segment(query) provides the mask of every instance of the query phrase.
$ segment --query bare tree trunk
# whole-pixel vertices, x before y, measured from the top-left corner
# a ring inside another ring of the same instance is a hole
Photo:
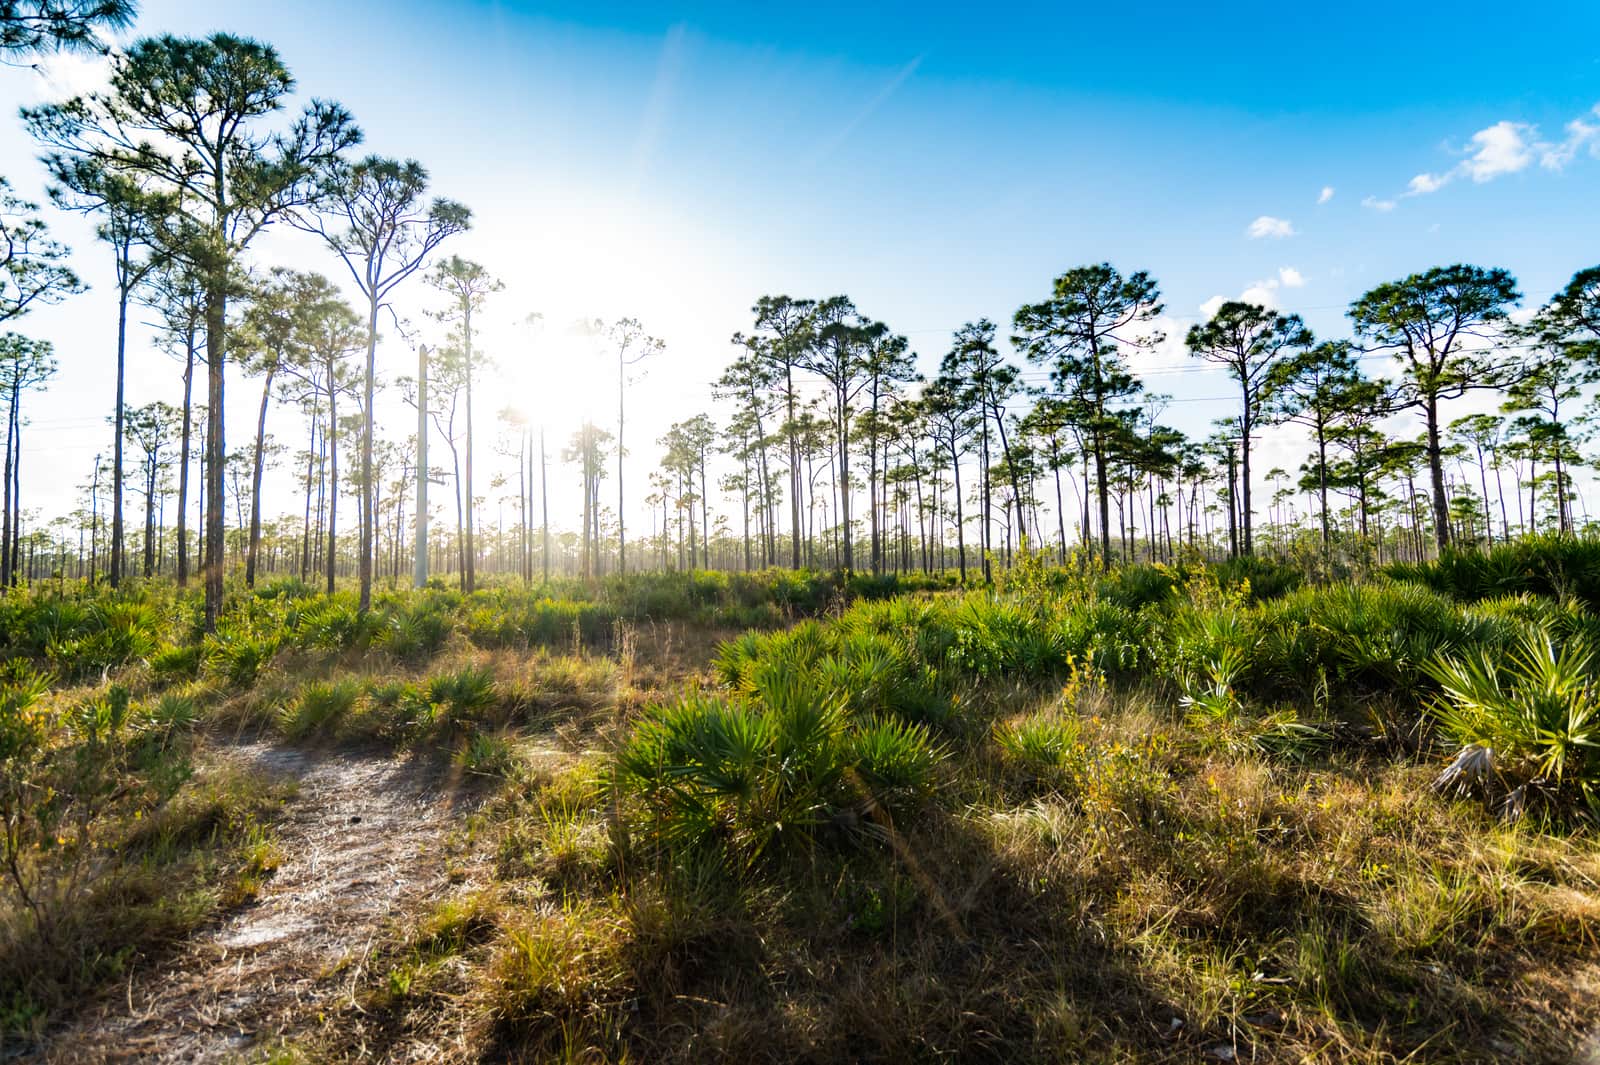
[[[795,422],[793,370],[786,357],[785,370],[786,378],[785,393],[787,405],[787,421],[786,426],[790,455],[792,567],[799,570],[801,564],[800,477],[800,454],[797,428]]]
[[[125,422],[125,398],[126,334],[127,306],[129,294],[127,284],[119,286],[116,385],[115,394],[112,491],[113,495],[112,537],[109,570],[109,582],[112,588],[119,587],[124,567],[123,457]],[[213,389],[220,389],[220,382],[213,379]],[[216,595],[220,604],[220,586]]]
[[[475,590],[474,498],[473,493],[473,428],[473,377],[471,304],[468,300],[464,305],[464,316],[463,323],[466,405],[465,476],[465,507],[464,590],[469,593]]]
[[[268,370],[263,387],[258,416],[257,432],[254,449],[252,477],[252,503],[245,579],[247,587],[254,588],[260,547],[262,506],[261,493],[264,465],[264,449],[265,427],[272,385],[278,367],[275,362]]]
[[[205,517],[205,627],[207,632],[214,632],[221,609],[224,590],[225,489],[224,380],[225,340],[228,280],[225,271],[210,278],[206,303],[206,332],[208,375]]]
[[[19,402],[19,389],[14,385],[6,410],[5,456],[3,474],[3,503],[0,507],[0,589],[9,589],[12,583],[12,553],[13,469],[16,458],[16,441],[19,430],[18,406]]]
[[[428,579],[428,482],[430,474],[428,454],[428,351],[425,345],[418,348],[418,423],[416,444],[417,452],[417,488],[413,569],[413,583],[416,588],[424,588]]]
[[[320,404],[315,401],[311,417],[311,436],[308,442],[305,495],[300,570],[300,578],[302,582],[309,581],[311,544],[311,519],[312,499],[315,482],[315,472],[317,453],[317,439],[320,426]]]
[[[330,353],[327,363],[328,394],[330,401],[328,425],[325,435],[325,443],[329,458],[326,556],[327,560],[326,592],[331,595],[335,589],[337,534],[338,469],[337,382],[333,358]]]
[[[1426,422],[1426,448],[1432,484],[1432,506],[1435,529],[1435,539],[1438,550],[1442,552],[1450,546],[1452,537],[1442,458],[1442,450],[1438,420],[1438,400],[1431,396],[1425,406]]]
[[[964,585],[967,574],[964,534],[964,516],[959,467],[959,455],[953,446],[951,450],[954,494],[956,507],[956,523],[959,579]]]
[[[545,434],[541,426],[540,439],[542,531],[542,565],[544,582],[548,585],[550,574],[550,549],[548,511],[548,470],[545,446]]]
[[[619,577],[626,574],[624,499],[624,433],[625,369],[624,356],[625,348],[619,348],[618,359],[619,381],[618,404],[617,461],[618,523],[619,544],[618,571]]]
[[[194,330],[191,326],[186,335],[186,358],[183,379],[183,400],[180,466],[177,508],[177,584],[181,589],[187,586],[189,575],[189,562],[187,516],[189,493],[189,473],[192,444],[192,385],[196,350]]]
[[[375,397],[375,354],[377,321],[379,304],[375,293],[369,300],[369,310],[365,383],[364,425],[361,462],[360,528],[359,543],[360,556],[358,565],[359,595],[358,609],[364,613],[370,609],[373,568],[374,537],[376,529],[373,465],[375,429],[374,401]],[[330,376],[330,389],[334,383]]]

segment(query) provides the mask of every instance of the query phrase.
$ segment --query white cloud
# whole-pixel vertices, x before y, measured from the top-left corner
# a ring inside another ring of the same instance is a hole
[[[1175,317],[1164,315],[1149,323],[1149,328],[1162,336],[1161,341],[1151,347],[1138,346],[1129,352],[1130,364],[1137,374],[1166,373],[1197,369],[1185,342],[1188,329],[1192,323]],[[1220,305],[1221,297],[1216,301]]]
[[[1277,292],[1280,284],[1276,278],[1254,282],[1241,293],[1239,299],[1244,302],[1256,304],[1269,309],[1276,310],[1279,306]]]
[[[1600,123],[1590,121],[1587,115],[1566,123],[1564,139],[1556,143],[1540,139],[1537,125],[1529,123],[1501,120],[1474,133],[1460,153],[1461,157],[1453,167],[1440,173],[1424,172],[1412,178],[1404,192],[1392,200],[1368,196],[1362,205],[1381,211],[1392,210],[1400,199],[1430,194],[1462,177],[1479,185],[1506,175],[1525,171],[1536,159],[1542,168],[1560,171],[1583,151],[1600,158]],[[1596,105],[1589,114],[1600,118],[1600,105]]]
[[[1256,304],[1272,310],[1281,310],[1279,295],[1281,289],[1303,287],[1306,282],[1304,276],[1294,267],[1280,267],[1277,277],[1251,281],[1236,299],[1241,302]],[[1199,309],[1206,320],[1212,318],[1223,303],[1228,302],[1228,298],[1220,295],[1215,295],[1200,305]]]
[[[1470,140],[1471,154],[1444,173],[1421,173],[1412,178],[1401,198],[1432,194],[1459,177],[1469,177],[1474,183],[1482,184],[1501,176],[1526,169],[1534,159],[1534,146],[1531,139],[1537,136],[1536,127],[1527,124],[1501,121],[1474,134]]]
[[[1262,215],[1255,219],[1247,229],[1247,235],[1252,239],[1281,239],[1296,235],[1292,223],[1288,220],[1266,215]]]
[[[1325,204],[1331,200],[1335,194],[1335,190],[1333,186],[1324,186],[1321,190],[1316,202],[1319,205]]]
[[[110,62],[102,55],[62,52],[49,55],[32,65],[36,76],[28,90],[29,99],[35,102],[58,101],[105,89],[109,84]]]
[[[1449,180],[1448,175],[1436,175],[1428,173],[1423,173],[1415,176],[1410,181],[1405,195],[1412,196],[1430,193],[1437,190]]]
[[[1541,145],[1540,165],[1547,169],[1560,170],[1573,160],[1581,150],[1587,147],[1590,154],[1600,156],[1600,126],[1582,118],[1573,120],[1565,126],[1566,136],[1560,143]],[[1596,105],[1591,113],[1600,119],[1600,105]]]
[[[1474,134],[1470,140],[1476,151],[1459,166],[1474,182],[1483,183],[1505,174],[1518,172],[1526,168],[1533,160],[1533,153],[1527,140],[1538,132],[1532,125],[1503,120]]]

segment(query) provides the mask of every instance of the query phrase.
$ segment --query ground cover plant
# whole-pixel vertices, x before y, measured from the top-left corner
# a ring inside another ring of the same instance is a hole
[[[41,592],[12,598],[5,700],[8,842],[4,949],[29,961],[7,992],[7,1038],[36,1041],[73,1024],[75,997],[95,997],[273,886],[273,827],[290,784],[230,770],[215,756],[241,735],[302,750],[391,752],[467,789],[451,830],[436,843],[454,874],[414,908],[395,913],[352,975],[355,995],[265,1033],[256,1048],[286,1061],[415,1054],[585,1060],[1234,1060],[1562,1059],[1579,1050],[1600,976],[1593,618],[1581,596],[1457,587],[1432,570],[1321,584],[1273,566],[1055,566],[1033,557],[992,585],[846,597],[743,632],[679,598],[643,622],[632,605],[585,629],[584,611],[718,581],[641,581],[634,593],[499,589],[384,594],[366,614],[349,598],[283,584],[235,594],[214,635],[202,634],[193,600],[156,587],[58,602]],[[53,641],[95,639],[107,615],[141,619],[98,677],[54,673]]]
[[[1286,39],[1219,77],[1211,59],[1263,34],[1240,5],[1171,5],[1155,19],[1082,9],[880,18],[709,6],[679,20],[588,5],[462,7],[437,34],[439,4],[322,4],[316,20],[250,17],[282,46],[222,27],[193,37],[179,5],[122,0],[0,0],[0,98],[19,101],[0,209],[0,1062],[785,1062],[1600,1061],[1600,520],[1586,506],[1600,474],[1600,278],[1591,185],[1600,129],[1587,98],[1600,5],[1570,2],[1558,22],[1454,5],[1404,67],[1340,60],[1407,25],[1402,8],[1286,10],[1265,29]],[[1120,233],[1145,261],[1056,260],[1064,234],[1110,248]],[[1199,113],[1215,150],[1188,168],[1171,127]],[[1263,84],[1294,94],[1296,123],[1258,121]],[[336,99],[352,70],[370,105],[359,117]],[[330,40],[374,44],[298,68]],[[1470,245],[1478,262],[1416,258]]]

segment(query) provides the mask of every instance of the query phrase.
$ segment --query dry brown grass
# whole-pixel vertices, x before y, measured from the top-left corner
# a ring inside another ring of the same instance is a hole
[[[1600,846],[1589,832],[1502,825],[1478,806],[1432,795],[1427,765],[1335,750],[1303,764],[1226,746],[1148,692],[1114,694],[1092,684],[1062,693],[1016,684],[983,695],[1012,726],[1037,718],[1074,721],[1074,744],[1062,773],[1027,772],[983,730],[959,743],[943,799],[899,826],[890,846],[856,835],[741,878],[690,856],[664,862],[625,837],[604,778],[612,739],[640,707],[713,682],[707,666],[722,634],[679,624],[624,629],[604,653],[480,651],[458,640],[425,667],[339,660],[276,663],[248,694],[229,696],[218,717],[233,727],[270,725],[307,682],[354,674],[367,683],[419,684],[440,673],[487,669],[498,695],[475,725],[513,752],[481,808],[460,819],[443,860],[457,871],[432,907],[397,917],[343,980],[348,992],[270,1044],[277,1060],[682,1062],[1033,1061],[1569,1061],[1582,1050],[1600,994]],[[381,712],[366,703],[332,742],[377,735]],[[437,733],[428,740],[459,750],[460,733]]]
[[[44,944],[21,908],[0,905],[0,1051],[32,1046],[48,1024],[93,997],[96,990],[125,978],[135,968],[162,963],[186,937],[217,915],[252,899],[278,860],[267,827],[293,788],[261,775],[218,766],[149,816],[102,827],[97,843],[116,863],[88,890],[73,900],[50,942]]]
[[[309,1060],[403,1059],[411,1032],[449,1033],[441,1060],[838,1062],[853,1061],[1360,1061],[1572,1060],[1588,1030],[1600,977],[1600,850],[1591,836],[1504,826],[1475,806],[1432,796],[1425,766],[1336,756],[1306,767],[1217,750],[1146,699],[1078,695],[1088,770],[1069,786],[1016,778],[985,744],[968,751],[961,797],[905,827],[901,847],[820,848],[809,860],[739,882],[692,862],[665,869],[635,862],[615,844],[597,758],[556,758],[507,788],[475,824],[475,847],[496,847],[492,889],[475,896],[478,935],[441,963],[422,967],[400,997],[373,983],[356,1019],[347,1012],[302,1046]],[[1034,694],[1022,713],[1059,710],[1056,694]],[[405,958],[422,934],[399,933],[393,953]],[[341,1027],[362,1025],[361,1054]]]

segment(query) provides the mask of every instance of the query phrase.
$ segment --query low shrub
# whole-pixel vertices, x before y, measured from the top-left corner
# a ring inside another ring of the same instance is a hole
[[[994,738],[1005,764],[1030,780],[1050,786],[1060,785],[1072,776],[1083,759],[1084,750],[1080,738],[1081,728],[1077,717],[1057,714],[1035,714],[1014,722],[1002,722],[995,727]]]
[[[1386,568],[1394,578],[1419,582],[1465,603],[1507,595],[1526,594],[1579,601],[1590,613],[1600,613],[1600,540],[1544,533],[1498,544],[1487,550],[1450,548],[1431,562],[1395,564]]]
[[[1461,749],[1437,781],[1442,786],[1465,786],[1501,796],[1506,813],[1518,817],[1531,800],[1542,795],[1558,803],[1579,803],[1600,816],[1600,684],[1595,653],[1586,641],[1574,638],[1559,646],[1546,627],[1528,626],[1504,656],[1479,648],[1460,655],[1441,655],[1427,669],[1443,690],[1435,708],[1443,729]]]
[[[428,679],[421,688],[422,695],[430,705],[437,708],[436,718],[447,727],[483,721],[499,703],[499,692],[493,673],[487,667],[469,666],[461,669],[437,675]]]
[[[0,682],[0,824],[0,866],[6,891],[26,912],[41,943],[48,949],[58,946],[62,926],[96,884],[115,874],[120,859],[105,852],[105,832],[121,818],[145,815],[169,799],[188,777],[187,745],[172,741],[193,719],[192,708],[169,702],[148,714],[134,704],[127,689],[119,685],[62,709],[45,698],[47,678],[31,672]]]
[[[362,692],[362,684],[357,678],[345,678],[334,681],[312,682],[304,686],[295,701],[284,708],[279,717],[279,729],[290,739],[302,739],[337,726],[353,709]]]
[[[429,592],[415,601],[395,603],[388,610],[381,626],[374,634],[374,641],[394,657],[407,662],[423,661],[438,654],[454,630],[456,624],[449,601],[437,593]]]
[[[200,643],[190,643],[163,648],[151,657],[150,663],[152,672],[157,678],[164,680],[193,680],[198,676],[202,661],[204,649]]]
[[[746,873],[762,862],[811,847],[824,835],[850,837],[883,832],[891,814],[909,809],[931,792],[935,770],[945,754],[921,724],[852,715],[842,694],[792,678],[766,680],[754,696],[728,698],[692,693],[674,703],[650,707],[623,743],[616,757],[615,785],[630,802],[630,829],[668,857],[690,853],[713,857],[735,872]]]
[[[275,636],[255,636],[241,629],[232,631],[219,630],[217,634],[207,638],[202,655],[205,669],[233,689],[251,689],[264,668],[271,662],[279,647],[279,639]]]
[[[361,612],[352,596],[342,595],[332,598],[316,600],[306,608],[291,615],[288,621],[295,645],[302,649],[338,652],[354,649],[365,649],[383,630],[383,619],[377,611]]]

